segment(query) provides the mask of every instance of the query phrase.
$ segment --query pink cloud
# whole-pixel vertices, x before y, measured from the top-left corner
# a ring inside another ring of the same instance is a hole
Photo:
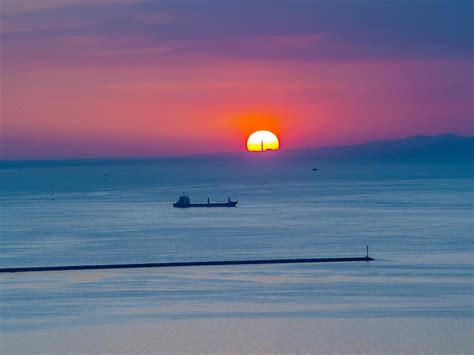
[[[170,58],[134,66],[114,64],[107,66],[101,61],[84,66],[59,67],[51,65],[12,67],[5,75],[3,95],[4,132],[11,137],[41,137],[40,141],[32,139],[28,146],[31,154],[47,156],[57,147],[65,144],[64,154],[79,156],[86,150],[91,155],[95,146],[97,155],[155,155],[192,153],[241,149],[246,128],[239,125],[240,117],[252,116],[257,127],[259,121],[279,129],[285,148],[355,143],[377,138],[391,138],[420,133],[441,133],[449,131],[472,135],[472,98],[460,95],[470,86],[470,79],[463,74],[471,66],[469,61],[393,61],[335,62],[282,61],[208,60],[190,57],[177,61]],[[21,146],[25,140],[9,138],[9,155],[27,157],[27,149]]]

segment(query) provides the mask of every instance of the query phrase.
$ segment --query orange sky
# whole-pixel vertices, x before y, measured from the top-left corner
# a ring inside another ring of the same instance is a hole
[[[348,38],[344,45],[334,32],[310,29],[305,33],[292,33],[298,22],[273,29],[280,34],[264,35],[267,29],[256,27],[246,32],[244,27],[234,34],[211,39],[214,33],[203,31],[196,39],[196,26],[185,16],[198,17],[205,13],[192,13],[171,5],[165,10],[145,1],[157,16],[148,18],[142,8],[129,4],[116,5],[117,15],[134,9],[138,19],[133,27],[124,21],[125,35],[121,36],[106,27],[89,28],[81,24],[92,21],[105,25],[111,16],[92,1],[86,9],[74,8],[74,1],[63,3],[59,0],[51,1],[56,6],[39,9],[16,8],[10,3],[10,14],[3,30],[2,78],[1,159],[23,158],[179,155],[212,152],[244,151],[247,136],[253,131],[263,129],[274,131],[279,137],[283,149],[310,146],[348,144],[383,138],[394,138],[408,135],[446,133],[473,134],[472,115],[472,57],[454,47],[449,55],[433,54],[427,43],[424,55],[399,52],[387,56],[383,41],[373,47]],[[53,25],[46,20],[58,18],[60,12],[71,21],[56,24],[60,29],[38,30]],[[139,27],[137,23],[168,29],[158,38],[151,38],[152,28]],[[173,27],[175,19],[190,22],[186,28]],[[228,16],[224,7],[221,16]]]

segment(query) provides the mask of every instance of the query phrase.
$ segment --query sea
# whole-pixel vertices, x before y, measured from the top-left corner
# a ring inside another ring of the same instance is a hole
[[[366,256],[366,245],[374,261],[319,264],[238,265],[170,268],[95,270],[16,273],[0,274],[0,353],[5,354],[154,354],[209,353],[424,354],[474,354],[473,327],[474,252],[473,233],[474,170],[471,160],[378,160],[284,159],[272,153],[164,158],[38,161],[0,161],[0,268],[71,265]],[[172,204],[184,193],[194,201],[238,200],[237,208],[173,208]]]

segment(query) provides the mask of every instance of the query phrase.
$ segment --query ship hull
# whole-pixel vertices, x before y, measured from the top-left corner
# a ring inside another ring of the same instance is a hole
[[[217,207],[236,207],[238,201],[230,201],[232,202],[220,203],[202,203],[198,204],[194,203],[186,204],[177,203],[173,203],[173,207],[180,208],[202,207],[204,208]]]

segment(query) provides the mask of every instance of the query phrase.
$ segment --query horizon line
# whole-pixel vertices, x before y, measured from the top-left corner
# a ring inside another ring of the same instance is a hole
[[[110,156],[86,156],[82,157],[78,156],[72,157],[51,157],[29,158],[0,158],[0,162],[31,162],[35,161],[39,162],[46,161],[91,161],[114,160],[131,160],[166,159],[195,158],[215,157],[219,156],[240,155],[248,153],[256,156],[262,154],[262,152],[236,151],[227,151],[225,152],[209,152],[185,154],[173,155],[152,155]],[[362,141],[362,142],[351,144],[325,145],[319,146],[307,146],[284,149],[280,148],[277,152],[272,150],[263,152],[263,154],[272,155],[277,154],[281,151],[281,153],[314,149],[325,149],[349,147],[379,142],[384,142],[399,141],[412,138],[421,137],[433,137],[452,136],[463,139],[464,138],[474,138],[474,135],[463,135],[451,132],[444,132],[446,133],[432,134],[418,134],[403,136],[396,138],[382,138]]]

